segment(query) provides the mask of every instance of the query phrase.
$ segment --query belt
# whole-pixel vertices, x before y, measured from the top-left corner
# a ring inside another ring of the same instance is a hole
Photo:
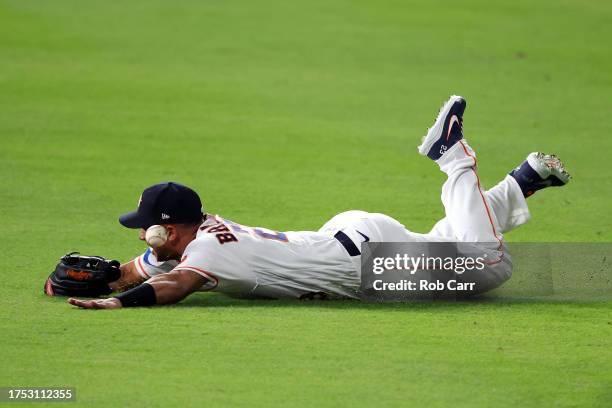
[[[334,236],[334,238],[338,240],[344,247],[350,256],[358,256],[361,254],[359,249],[355,244],[344,232],[340,231],[338,231]]]

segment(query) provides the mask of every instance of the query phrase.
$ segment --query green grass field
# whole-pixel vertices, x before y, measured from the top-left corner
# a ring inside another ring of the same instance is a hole
[[[562,157],[575,178],[566,188],[543,192],[530,199],[533,222],[506,236],[509,242],[612,242],[612,175],[610,171],[612,79],[612,3],[604,1],[343,1],[105,2],[0,0],[0,206],[3,235],[0,294],[0,386],[74,386],[79,406],[429,406],[610,406],[612,399],[612,300],[506,296],[451,303],[365,304],[349,301],[322,302],[238,301],[216,294],[197,294],[174,307],[85,312],[42,294],[42,283],[60,256],[72,250],[128,260],[144,250],[135,232],[120,227],[117,215],[134,208],[143,188],[161,180],[177,180],[198,190],[208,210],[242,223],[281,230],[316,229],[340,210],[359,209],[388,213],[416,231],[427,231],[443,213],[438,194],[444,176],[415,149],[444,99],[456,92],[469,100],[463,129],[479,156],[481,180],[490,187],[534,150],[551,151]],[[602,289],[610,294],[610,280],[601,275]]]

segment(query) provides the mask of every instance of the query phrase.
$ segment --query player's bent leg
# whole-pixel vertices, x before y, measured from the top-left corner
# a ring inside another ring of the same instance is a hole
[[[441,109],[433,125],[428,131],[418,149],[419,153],[433,159],[448,177],[442,189],[442,198],[452,235],[457,241],[466,242],[494,242],[501,243],[501,236],[498,232],[497,220],[491,210],[484,193],[481,188],[476,168],[476,156],[474,152],[464,139],[463,134],[463,117],[466,107],[466,100],[459,96],[451,96]]]
[[[535,152],[530,154],[524,162],[512,171],[499,183],[486,193],[487,197],[500,226],[500,232],[505,233],[529,221],[530,215],[526,200],[537,191],[552,186],[562,186],[568,183],[571,178],[562,161],[555,156],[542,153]]]
[[[466,245],[475,245],[475,249],[498,255],[494,261],[488,262],[485,270],[469,279],[477,281],[477,290],[466,292],[466,296],[485,292],[497,287],[511,277],[512,264],[501,234],[526,223],[531,218],[525,199],[541,188],[566,185],[570,178],[562,163],[556,156],[539,153],[531,153],[525,162],[514,170],[501,182],[486,193],[482,190],[477,172],[476,157],[474,152],[463,138],[463,115],[466,106],[465,99],[454,95],[443,106],[434,124],[429,130],[418,149],[420,154],[425,155],[435,161],[448,176],[442,190],[442,199],[446,212],[446,217],[437,223],[428,235],[434,240],[446,240],[451,237]]]
[[[563,186],[567,184],[571,178],[570,174],[566,171],[565,166],[561,160],[555,154],[547,154],[539,152],[531,152],[525,161],[515,169],[508,174],[515,179],[525,198],[529,197],[539,190],[553,186]]]
[[[490,206],[499,226],[499,231],[503,234],[512,230],[528,222],[531,218],[526,199],[541,189],[554,186],[562,186],[568,183],[571,178],[562,161],[555,156],[542,153],[531,153],[523,163],[518,166],[496,185],[485,193]],[[442,237],[450,237],[453,233],[451,226],[447,218],[443,218],[434,225],[428,235]],[[517,180],[521,181],[522,187]]]
[[[487,198],[495,214],[502,233],[509,231],[525,223],[530,219],[530,215],[526,200],[537,191],[552,186],[564,186],[570,181],[571,177],[561,160],[557,156],[534,152],[528,155],[527,159],[500,182],[486,193]],[[498,287],[511,277],[512,269],[512,263],[507,250],[504,250],[505,257],[500,263],[488,266],[483,272],[476,277],[480,283],[476,285],[478,291],[469,295],[483,293]]]
[[[529,221],[531,217],[526,201],[519,186],[514,178],[509,175],[493,187],[484,193],[486,197],[493,215],[495,218],[501,234],[508,232]],[[454,232],[449,219],[446,217],[437,222],[428,234],[433,237],[440,237],[444,240],[448,240],[452,239]]]
[[[511,276],[512,266],[510,257],[507,253],[498,219],[487,196],[481,187],[477,171],[476,155],[463,136],[463,114],[467,105],[462,97],[451,97],[441,110],[434,124],[428,131],[419,149],[420,153],[434,160],[447,177],[442,189],[442,199],[446,214],[445,220],[437,224],[429,235],[434,240],[438,238],[446,239],[452,237],[457,243],[458,254],[470,256],[485,256],[486,269],[478,272],[457,276],[458,280],[464,279],[476,284],[473,288],[465,291],[464,295],[472,295],[485,292],[499,286]],[[518,190],[509,185],[501,185],[507,189],[498,191],[514,196]]]
[[[514,178],[508,175],[505,178],[492,188],[488,190],[485,194],[498,224],[500,233],[506,233],[524,224],[530,220],[531,216],[527,203],[518,184]]]
[[[534,152],[528,155],[527,159],[500,182],[486,193],[487,197],[500,226],[500,232],[504,233],[512,230],[529,221],[530,215],[526,200],[537,191],[551,186],[562,186],[568,183],[571,178],[562,161],[554,155]]]
[[[453,233],[453,237],[460,242],[472,242],[501,244],[502,237],[498,223],[485,194],[482,190],[476,168],[476,159],[475,154],[465,140],[461,141],[449,149],[437,162],[441,170],[446,173],[448,177],[442,188],[441,198],[445,208],[447,218]]]

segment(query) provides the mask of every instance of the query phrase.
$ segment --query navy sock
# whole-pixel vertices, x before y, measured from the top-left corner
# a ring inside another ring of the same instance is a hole
[[[527,161],[526,161],[520,166],[509,173],[517,182],[525,198],[529,197],[537,191],[543,188],[547,187],[547,185],[537,172],[531,168]]]

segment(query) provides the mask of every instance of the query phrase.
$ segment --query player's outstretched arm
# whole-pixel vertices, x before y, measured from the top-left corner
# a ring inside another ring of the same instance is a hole
[[[206,283],[206,278],[194,272],[186,270],[174,270],[166,274],[157,275],[151,278],[142,284],[112,298],[104,299],[80,300],[72,298],[68,299],[68,303],[82,308],[93,309],[111,309],[124,307],[145,306],[151,306],[157,304],[170,304],[178,302],[201,287]]]
[[[134,261],[133,260],[120,266],[121,275],[119,279],[109,284],[110,288],[114,291],[121,292],[125,291],[142,283],[147,279],[142,277],[136,268]]]
[[[146,283],[152,286],[155,290],[156,304],[171,304],[179,302],[190,294],[201,288],[208,281],[204,277],[192,271],[187,270],[175,269],[168,273],[157,275],[149,279]]]

